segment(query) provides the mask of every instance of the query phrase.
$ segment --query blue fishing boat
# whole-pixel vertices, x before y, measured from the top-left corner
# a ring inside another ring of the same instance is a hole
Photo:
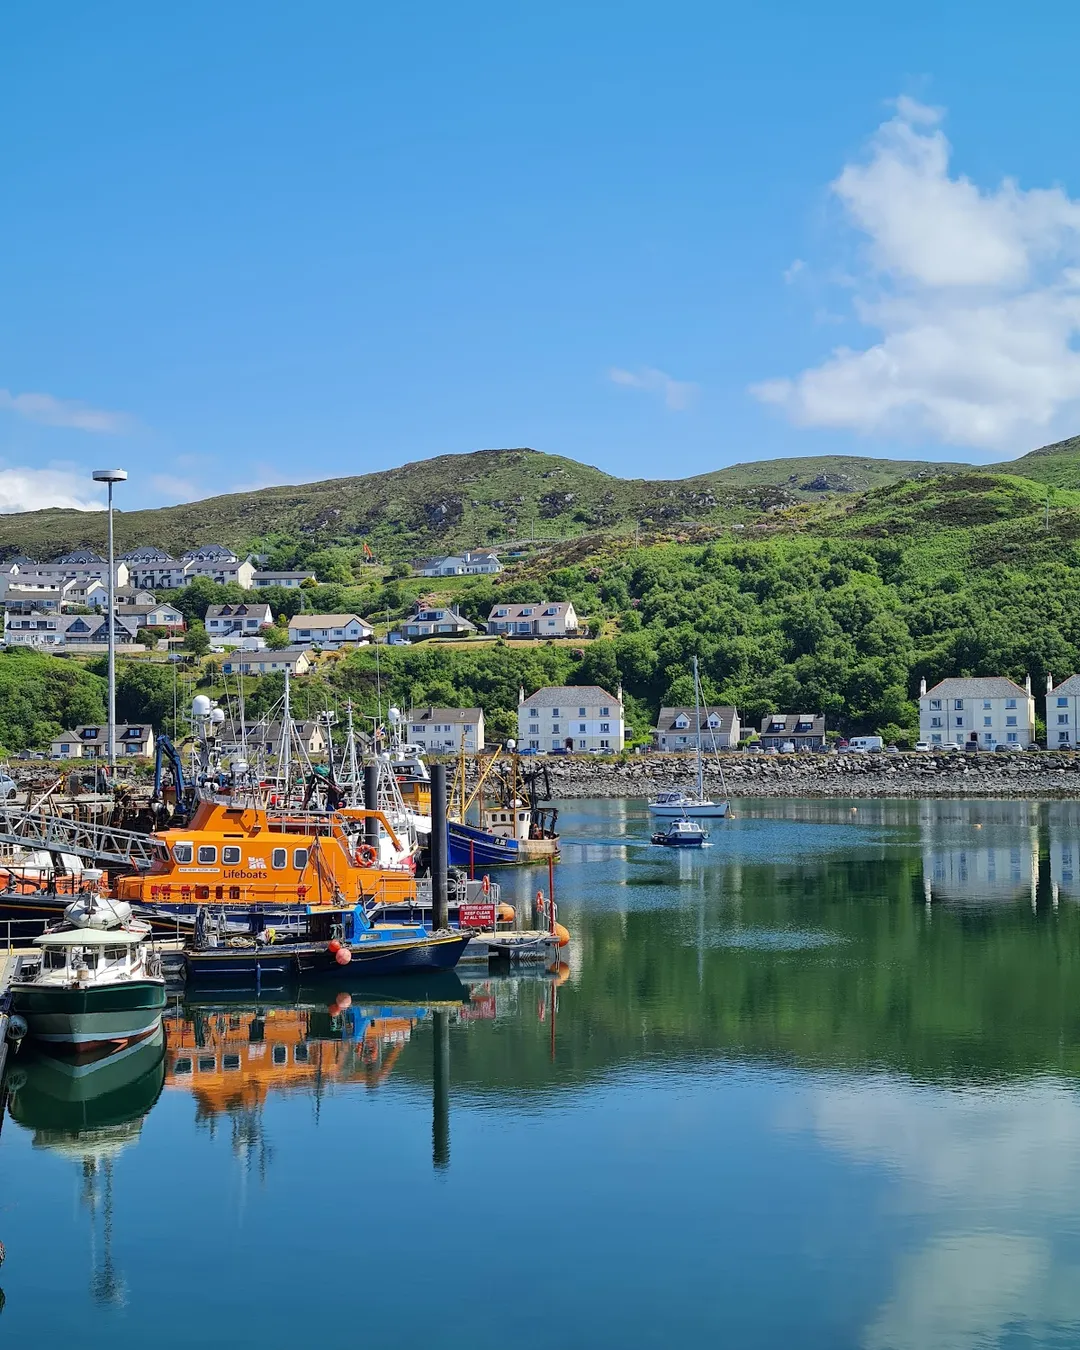
[[[471,938],[470,930],[433,932],[424,925],[373,925],[361,905],[337,910],[309,910],[308,930],[303,941],[288,940],[270,929],[253,936],[219,935],[209,929],[184,951],[186,978],[193,983],[210,983],[221,989],[283,989],[305,978],[332,974],[340,980],[454,969]]]
[[[497,835],[488,830],[464,822],[452,821],[448,823],[449,841],[449,859],[452,866],[483,868],[492,866],[513,865],[520,861],[520,846],[517,838]]]

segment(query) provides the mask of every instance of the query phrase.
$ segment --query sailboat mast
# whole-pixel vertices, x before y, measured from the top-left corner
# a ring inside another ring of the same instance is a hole
[[[698,659],[696,654],[693,659],[693,670],[696,717],[696,756],[697,778],[697,795],[699,803],[704,800],[703,781],[703,764],[701,744],[701,695]]]
[[[284,790],[287,801],[291,788],[291,743],[292,739],[291,728],[290,693],[290,672],[287,663],[284,673],[284,692],[282,722],[281,762],[280,767],[284,782]]]

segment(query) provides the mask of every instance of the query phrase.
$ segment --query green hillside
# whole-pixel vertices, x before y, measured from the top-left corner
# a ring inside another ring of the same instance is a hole
[[[625,480],[566,458],[523,448],[439,457],[368,475],[217,497],[192,504],[117,514],[118,550],[151,543],[177,553],[198,543],[219,542],[240,549],[267,542],[305,540],[309,547],[357,547],[365,539],[384,561],[408,560],[434,549],[645,530],[667,530],[687,525],[745,522],[768,510],[809,501],[823,501],[899,481],[919,480],[960,466],[842,456],[776,460],[735,466],[684,480]],[[0,556],[24,553],[43,560],[80,545],[103,548],[106,524],[102,515],[61,509],[0,516]]]

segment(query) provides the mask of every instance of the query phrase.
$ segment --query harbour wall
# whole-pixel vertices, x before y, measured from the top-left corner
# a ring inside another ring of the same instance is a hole
[[[725,791],[729,797],[921,797],[1080,798],[1080,753],[952,754],[796,755],[776,757],[733,753],[722,755],[723,781],[714,764],[705,773],[706,792],[715,797]],[[614,761],[591,756],[546,759],[553,798],[645,797],[658,789],[692,787],[697,776],[693,756],[670,754],[647,754]]]

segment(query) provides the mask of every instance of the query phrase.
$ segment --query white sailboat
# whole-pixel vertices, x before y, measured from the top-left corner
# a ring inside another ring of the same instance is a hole
[[[667,790],[656,793],[648,802],[650,813],[661,819],[680,819],[686,817],[719,819],[728,815],[729,804],[726,798],[716,801],[705,795],[702,747],[702,705],[698,661],[696,655],[693,660],[693,667],[696,721],[696,794],[680,790]]]

